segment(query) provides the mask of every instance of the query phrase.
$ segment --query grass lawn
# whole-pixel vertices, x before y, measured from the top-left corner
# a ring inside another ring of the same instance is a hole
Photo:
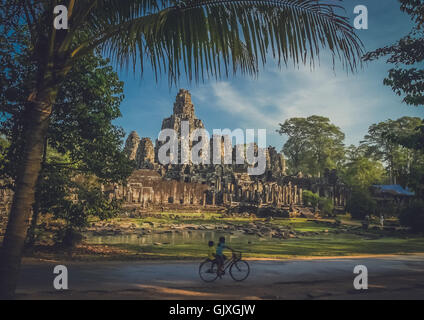
[[[300,218],[290,219],[275,219],[271,220],[235,217],[223,217],[219,214],[213,213],[168,213],[164,212],[158,217],[132,218],[117,218],[106,221],[115,225],[132,223],[142,227],[150,222],[154,223],[153,229],[164,230],[171,224],[221,224],[246,225],[255,222],[270,224],[276,226],[289,226],[291,230],[303,233],[308,232],[320,233],[313,235],[306,234],[298,238],[282,239],[266,237],[246,236],[234,237],[229,244],[235,249],[243,252],[243,258],[284,259],[304,257],[341,256],[419,253],[424,252],[424,235],[409,235],[403,232],[382,232],[378,230],[371,230],[364,232],[359,229],[346,232],[339,231],[348,227],[360,226],[360,222],[341,219],[344,223],[339,227],[333,224],[334,220],[326,220],[312,221]],[[182,238],[178,241],[151,243],[105,243],[101,244],[91,243],[84,243],[75,249],[72,258],[79,260],[118,260],[151,259],[177,260],[182,259],[202,259],[206,257],[208,238]],[[68,259],[68,255],[60,250],[39,248],[33,251],[30,255],[42,258],[49,258]],[[214,235],[214,241],[219,236],[220,232],[216,231]]]
[[[394,238],[389,237],[373,240],[366,240],[358,236],[346,234],[342,235],[331,235],[319,237],[311,237],[299,239],[279,240],[277,239],[257,241],[250,244],[233,244],[234,248],[243,252],[243,257],[250,258],[259,258],[282,259],[301,257],[344,256],[363,255],[386,254],[402,254],[424,252],[424,237],[419,237],[406,239]],[[149,258],[156,259],[203,259],[206,255],[206,245],[203,243],[182,243],[173,245],[169,244],[140,246],[124,244],[111,245],[118,249],[126,251],[128,256]]]

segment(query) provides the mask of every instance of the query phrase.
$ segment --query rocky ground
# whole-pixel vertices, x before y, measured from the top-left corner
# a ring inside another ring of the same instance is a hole
[[[141,236],[149,234],[157,234],[174,232],[176,233],[189,230],[206,231],[204,230],[225,232],[230,234],[239,233],[261,237],[269,237],[279,239],[288,239],[312,236],[329,233],[337,234],[348,233],[358,235],[366,235],[377,238],[384,236],[384,233],[374,234],[365,231],[361,226],[357,225],[340,224],[340,222],[314,219],[307,220],[305,221],[318,225],[317,231],[300,231],[289,224],[281,224],[272,218],[262,219],[250,219],[250,221],[239,221],[233,222],[230,220],[216,219],[200,221],[196,221],[196,223],[188,223],[183,220],[190,220],[190,216],[176,216],[170,215],[170,221],[164,222],[155,222],[149,221],[136,223],[130,219],[94,222],[85,230],[95,235],[103,236],[112,235],[121,235],[136,234]],[[393,232],[402,233],[402,231],[387,227],[384,231],[387,233]],[[375,226],[370,228],[370,231],[378,231],[381,229]],[[157,216],[148,216],[155,218]]]
[[[243,224],[227,222],[207,223],[202,224],[186,223],[167,223],[147,222],[139,224],[132,222],[99,222],[93,223],[85,230],[95,235],[105,236],[108,235],[117,235],[136,234],[141,236],[154,233],[156,234],[174,232],[176,233],[189,230],[192,231],[196,230],[201,231],[218,231],[231,234],[239,233],[261,237],[270,237],[278,239],[283,239],[298,238],[302,236],[313,236],[329,232],[329,230],[324,230],[320,232],[302,232],[294,230],[291,226],[282,226],[274,224],[269,220],[267,221],[255,221]],[[338,232],[347,232],[354,228],[341,228]],[[330,222],[328,226],[334,226]]]

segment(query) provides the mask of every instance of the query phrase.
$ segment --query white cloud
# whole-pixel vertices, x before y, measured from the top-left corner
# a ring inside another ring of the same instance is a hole
[[[269,133],[274,134],[278,124],[291,117],[305,117],[316,114],[328,117],[331,121],[342,129],[346,134],[347,139],[346,143],[357,143],[363,136],[371,122],[386,120],[384,110],[389,105],[397,105],[396,98],[390,90],[385,90],[382,86],[382,79],[374,73],[363,71],[355,75],[348,75],[344,73],[334,74],[331,67],[321,66],[312,71],[307,67],[297,69],[281,70],[276,69],[263,72],[257,80],[223,81],[193,90],[193,95],[202,105],[209,104],[221,112],[222,117],[231,117],[234,121],[234,127],[251,128],[267,128]]]

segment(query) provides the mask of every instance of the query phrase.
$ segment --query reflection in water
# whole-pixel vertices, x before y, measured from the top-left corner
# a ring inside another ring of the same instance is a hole
[[[225,236],[227,243],[238,244],[245,244],[262,240],[262,239],[254,235],[247,235],[238,232],[231,234],[223,232],[211,231],[202,231],[196,230],[194,231],[186,230],[184,231],[168,231],[163,233],[139,235],[135,234],[127,235],[102,235],[102,236],[90,234],[86,234],[86,242],[92,244],[121,244],[144,245],[152,245],[156,243],[176,245],[177,244],[203,243],[207,244],[208,241],[213,240],[216,244],[220,236]]]

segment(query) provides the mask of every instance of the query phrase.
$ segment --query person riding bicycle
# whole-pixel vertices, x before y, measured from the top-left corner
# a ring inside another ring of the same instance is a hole
[[[215,255],[213,251],[214,245],[213,241],[208,242],[209,249],[208,250],[208,257],[199,265],[199,275],[202,280],[206,282],[212,282],[224,275],[226,270],[228,270],[231,278],[236,281],[244,281],[249,276],[250,270],[249,264],[246,261],[242,260],[242,256],[241,252],[234,250],[226,245],[224,237],[220,237],[218,245],[217,244]],[[232,251],[232,256],[226,261],[226,257],[222,252],[227,249]]]
[[[219,274],[225,273],[224,272],[223,267],[226,259],[226,257],[223,253],[224,248],[225,249],[228,249],[232,251],[234,251],[234,250],[225,244],[225,237],[220,237],[219,240],[219,242],[216,248],[216,253],[215,255],[218,266],[218,268]]]

